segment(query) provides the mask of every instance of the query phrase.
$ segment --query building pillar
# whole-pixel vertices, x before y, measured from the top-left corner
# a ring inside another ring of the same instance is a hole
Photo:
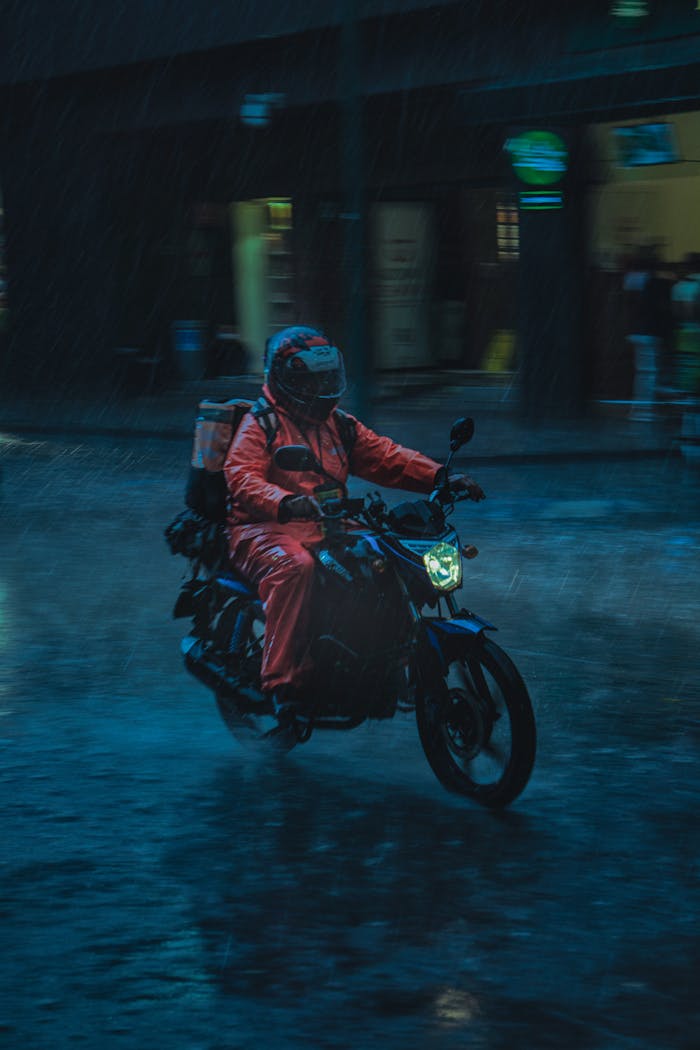
[[[537,176],[521,167],[516,188],[520,211],[520,245],[517,337],[520,379],[520,405],[523,416],[532,421],[581,415],[586,399],[584,363],[585,346],[583,309],[585,272],[584,226],[583,219],[584,195],[574,167],[578,161],[575,141],[567,134],[567,167],[554,182],[523,181],[523,174],[533,180]],[[545,170],[552,161],[545,150],[546,139],[524,151],[536,167],[541,163]]]
[[[114,266],[119,231],[112,220],[110,190],[113,184],[108,140],[52,118],[51,107],[46,107],[39,121],[17,119],[5,144],[1,177],[5,202],[7,245],[9,327],[5,358],[0,367],[2,377],[14,387],[60,393],[78,387],[107,385],[109,379],[116,308]]]
[[[340,59],[341,91],[343,115],[343,181],[344,209],[341,216],[345,225],[344,262],[343,270],[346,308],[345,338],[351,383],[352,407],[362,419],[369,420],[371,411],[370,390],[372,369],[366,307],[366,212],[363,96],[359,77],[362,66],[359,29],[354,0],[344,0]]]

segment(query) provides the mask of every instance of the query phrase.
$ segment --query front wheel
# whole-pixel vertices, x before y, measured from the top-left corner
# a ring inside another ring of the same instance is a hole
[[[467,645],[462,657],[451,664],[445,677],[439,680],[418,699],[416,711],[419,736],[429,764],[440,781],[449,790],[471,797],[485,806],[502,807],[514,800],[525,788],[533,768],[536,746],[536,732],[533,711],[526,687],[517,669],[503,650],[488,638],[482,636]]]

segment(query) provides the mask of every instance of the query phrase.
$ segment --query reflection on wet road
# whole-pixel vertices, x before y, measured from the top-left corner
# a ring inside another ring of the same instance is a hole
[[[459,509],[465,538],[481,550],[467,570],[464,602],[499,625],[498,641],[513,655],[530,687],[539,726],[539,755],[531,784],[510,812],[492,814],[445,793],[427,767],[410,716],[336,736],[319,734],[284,759],[243,753],[223,728],[210,695],[181,668],[178,644],[184,627],[169,617],[184,565],[167,554],[161,529],[179,510],[187,448],[174,442],[56,440],[3,443],[0,555],[0,697],[2,858],[0,1032],[6,1045],[26,1050],[101,1045],[109,1048],[400,1047],[656,1049],[694,1047],[700,1021],[696,984],[699,964],[700,632],[697,622],[700,479],[678,463],[480,468],[487,503]]]

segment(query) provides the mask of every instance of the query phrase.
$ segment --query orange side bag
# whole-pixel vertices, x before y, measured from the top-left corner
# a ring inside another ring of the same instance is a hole
[[[253,406],[251,401],[240,399],[232,399],[224,402],[202,400],[199,404],[199,412],[195,425],[192,457],[185,495],[185,502],[190,509],[212,521],[224,522],[226,514],[227,490],[223,469],[229,447],[241,421]]]

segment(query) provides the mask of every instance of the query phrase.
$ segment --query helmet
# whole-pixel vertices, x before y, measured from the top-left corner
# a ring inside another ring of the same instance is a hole
[[[346,384],[343,357],[338,348],[332,345],[325,335],[317,329],[305,326],[293,326],[279,331],[267,341],[265,359],[265,374],[271,394],[280,405],[299,418],[313,422],[321,422],[328,418],[345,390]]]

